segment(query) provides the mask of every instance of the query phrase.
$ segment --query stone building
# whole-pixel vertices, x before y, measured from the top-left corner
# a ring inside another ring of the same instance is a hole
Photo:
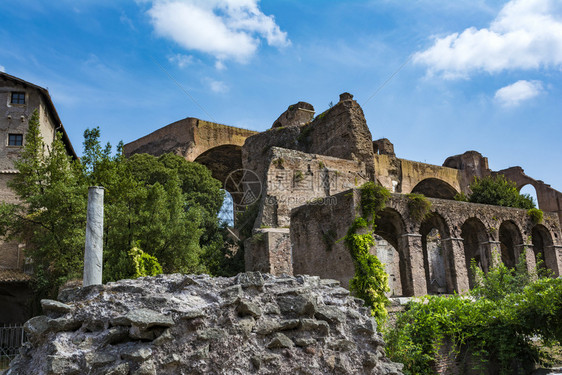
[[[61,132],[63,141],[69,154],[76,158],[74,150],[57,113],[55,107],[47,90],[31,83],[5,73],[0,72],[0,201],[12,203],[17,202],[16,196],[8,186],[8,182],[18,173],[14,166],[14,162],[19,156],[23,148],[29,120],[35,109],[39,114],[40,130],[46,144],[51,144],[57,132]],[[29,305],[30,291],[28,283],[30,278],[26,271],[25,256],[23,252],[24,244],[13,242],[1,241],[0,246],[0,308],[0,323],[22,323],[30,317],[31,313]]]
[[[352,260],[341,240],[360,210],[357,188],[367,181],[376,181],[391,191],[392,197],[376,222],[375,232],[379,245],[371,250],[386,264],[393,295],[402,296],[463,292],[471,287],[469,270],[472,259],[485,271],[496,262],[502,261],[512,267],[524,251],[527,266],[532,269],[540,258],[555,275],[562,275],[562,194],[543,182],[525,175],[520,166],[498,171],[490,171],[487,159],[475,150],[447,158],[442,166],[434,165],[398,158],[389,139],[373,140],[362,110],[350,94],[344,93],[337,104],[315,117],[313,107],[305,101],[292,105],[275,121],[269,130],[255,134],[247,134],[243,143],[239,137],[234,144],[204,142],[197,153],[208,157],[202,160],[176,150],[197,150],[197,138],[189,135],[198,131],[198,120],[191,119],[193,126],[184,129],[185,134],[174,136],[173,147],[163,148],[163,138],[155,136],[157,132],[168,133],[173,124],[125,146],[126,153],[147,152],[155,154],[172,151],[184,155],[188,160],[203,161],[232,195],[243,197],[234,203],[246,209],[253,202],[257,215],[244,224],[252,226],[254,235],[244,243],[246,270],[277,274],[309,274],[336,279],[347,285],[354,272]],[[525,210],[460,202],[453,199],[457,193],[469,193],[469,185],[475,177],[502,174],[516,183],[519,190],[528,183],[536,188],[539,207],[546,213],[542,223],[533,223]],[[408,193],[422,193],[432,201],[431,215],[417,223],[408,210]],[[211,127],[220,133],[222,126],[226,136],[235,131],[230,127],[215,124]],[[228,155],[228,163],[222,163],[221,150],[236,150]],[[214,134],[215,138],[227,141],[227,137]],[[204,122],[202,129],[211,126]],[[182,137],[190,142],[182,144]]]

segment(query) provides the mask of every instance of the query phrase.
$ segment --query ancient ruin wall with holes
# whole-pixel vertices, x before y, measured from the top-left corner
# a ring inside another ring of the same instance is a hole
[[[316,117],[312,105],[302,102],[292,105],[274,121],[271,129],[260,133],[189,119],[170,125],[125,146],[126,153],[147,152],[155,154],[171,151],[208,166],[234,197],[240,190],[228,181],[228,175],[238,169],[250,170],[259,183],[240,184],[256,201],[258,214],[254,222],[240,223],[253,226],[253,236],[245,241],[246,270],[277,274],[309,274],[339,279],[345,286],[353,275],[353,265],[350,256],[341,241],[355,216],[359,214],[357,188],[367,181],[376,181],[394,193],[376,223],[377,246],[371,249],[386,266],[393,295],[404,296],[461,292],[471,288],[468,272],[472,258],[484,271],[500,260],[512,267],[524,251],[528,268],[534,267],[539,259],[557,276],[562,273],[562,194],[543,182],[525,175],[522,168],[514,167],[500,171],[490,171],[486,158],[474,150],[447,158],[442,166],[433,165],[397,158],[391,141],[383,138],[373,141],[362,110],[350,94],[344,93],[337,104]],[[545,212],[545,219],[539,224],[532,223],[525,210],[453,201],[458,192],[468,193],[472,179],[501,173],[516,182],[518,189],[530,183],[536,189],[539,207]],[[420,223],[410,217],[405,194],[413,192],[424,194],[432,201],[431,215]],[[205,133],[204,142],[198,145],[196,133]],[[163,146],[165,138],[174,145]],[[235,203],[242,204],[242,199],[235,199]],[[184,130],[178,127],[184,121]]]

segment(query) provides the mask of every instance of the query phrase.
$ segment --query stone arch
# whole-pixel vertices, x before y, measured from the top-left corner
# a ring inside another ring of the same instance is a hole
[[[480,219],[472,217],[465,221],[461,227],[461,236],[463,240],[465,258],[465,262],[467,270],[470,270],[471,262],[473,258],[477,265],[477,266],[487,273],[491,263],[491,254],[490,243],[486,228]],[[469,271],[469,284],[470,288],[474,288],[474,276]]]
[[[426,178],[418,183],[412,190],[412,193],[417,193],[425,195],[427,197],[452,200],[458,192],[457,190],[448,183],[442,180],[435,178]]]
[[[552,236],[548,229],[544,225],[538,224],[532,228],[531,235],[535,259],[538,265],[538,260],[542,258],[543,262],[543,266],[552,271],[557,275],[561,275],[559,270],[553,241]]]
[[[237,204],[241,202],[236,202],[237,194],[232,194],[233,192],[236,193],[238,187],[234,185],[234,181],[231,179],[226,180],[230,173],[237,170],[242,169],[242,155],[241,146],[228,144],[226,145],[220,145],[207,150],[196,157],[194,161],[206,166],[211,172],[213,177],[221,182],[227,191],[233,195],[234,203]]]
[[[510,220],[508,220],[501,223],[499,230],[499,236],[501,252],[501,259],[504,264],[505,265],[510,268],[515,268],[524,245],[521,232],[515,223]]]
[[[455,276],[455,272],[453,255],[446,239],[450,238],[450,230],[444,218],[439,213],[434,213],[423,221],[420,226],[420,231],[421,237],[427,288],[427,294],[442,294],[446,293],[450,294],[454,292],[456,283]]]
[[[408,273],[407,268],[408,260],[402,244],[401,238],[406,232],[406,227],[402,217],[399,212],[388,207],[378,214],[375,223],[375,234],[378,239],[376,249],[376,254],[384,265],[389,276],[389,284],[392,295],[413,295],[413,289],[411,277]]]
[[[538,208],[540,208],[538,200],[537,189],[534,184],[530,183],[518,187],[519,194],[526,194],[530,195],[537,207]]]

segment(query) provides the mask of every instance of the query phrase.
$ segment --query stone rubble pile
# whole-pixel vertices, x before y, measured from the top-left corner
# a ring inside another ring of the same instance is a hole
[[[58,297],[60,301],[42,300],[44,315],[32,318],[24,326],[30,338],[5,374],[10,375],[54,374],[61,375],[84,374],[124,375],[201,374],[401,374],[402,365],[393,363],[385,357],[383,341],[367,308],[362,307],[363,301],[354,298],[334,280],[323,280],[312,276],[278,277],[249,271],[232,278],[214,278],[204,275],[162,275],[81,288],[63,290]]]

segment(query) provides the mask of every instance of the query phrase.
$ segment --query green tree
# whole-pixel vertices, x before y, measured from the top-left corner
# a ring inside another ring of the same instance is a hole
[[[516,186],[515,182],[508,180],[502,175],[497,175],[495,176],[489,176],[479,179],[475,178],[474,182],[470,186],[472,193],[468,196],[468,201],[474,203],[478,203],[526,209],[530,209],[536,207],[532,197],[527,194],[520,194]]]
[[[111,145],[101,146],[99,139],[100,133],[98,128],[85,131],[82,162],[71,160],[59,135],[51,145],[46,145],[40,134],[38,117],[36,113],[31,117],[23,151],[16,165],[19,171],[10,185],[22,203],[0,205],[0,236],[26,243],[26,255],[33,260],[35,285],[39,297],[56,295],[59,286],[70,278],[80,278],[82,274],[87,196],[88,186],[96,185],[105,187],[104,212],[104,281],[108,281],[161,272],[199,273],[222,269],[217,260],[222,253],[223,235],[217,216],[223,197],[219,182],[213,179],[207,168],[174,155],[153,156],[136,155],[128,159],[123,156],[121,143],[117,148],[117,153],[113,156]]]
[[[56,293],[57,287],[66,280],[81,275],[83,266],[84,233],[87,189],[81,182],[81,167],[67,154],[59,132],[51,145],[46,145],[40,133],[38,115],[35,111],[30,120],[25,144],[20,158],[14,163],[19,172],[9,185],[16,193],[22,204],[0,204],[0,236],[26,243],[26,255],[33,259],[35,288],[42,295]]]
[[[222,245],[222,234],[219,229],[217,214],[223,199],[220,183],[211,176],[210,171],[201,165],[188,162],[180,156],[168,154],[157,157],[146,154],[138,154],[125,159],[118,146],[118,153],[111,157],[111,146],[106,145],[103,149],[99,141],[99,129],[85,131],[84,155],[89,157],[82,163],[86,180],[91,184],[104,186],[106,191],[106,210],[104,250],[105,262],[104,280],[109,281],[129,276],[131,268],[130,250],[135,246],[139,247],[147,254],[156,258],[165,273],[178,272],[191,273],[208,272],[209,268],[205,261],[205,254]]]

